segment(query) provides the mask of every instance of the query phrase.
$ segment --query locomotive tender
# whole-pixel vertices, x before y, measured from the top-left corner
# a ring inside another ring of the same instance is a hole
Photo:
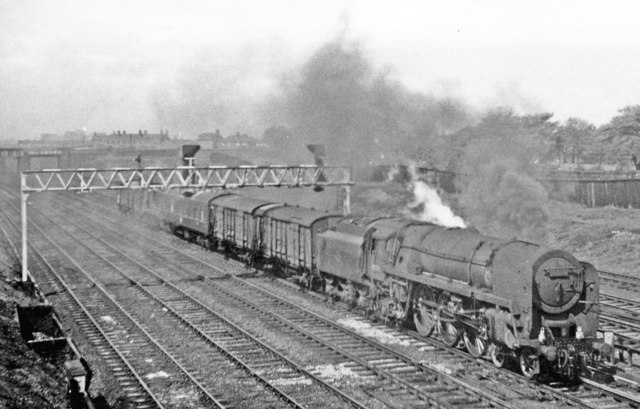
[[[472,229],[448,228],[425,222],[404,218],[385,218],[373,219],[350,217],[242,196],[227,191],[200,192],[187,196],[178,193],[122,191],[117,198],[121,207],[148,210],[156,214],[173,233],[212,249],[220,247],[246,256],[253,262],[260,261],[290,275],[294,275],[309,286],[322,285],[326,293],[358,304],[390,320],[399,322],[413,320],[417,331],[426,336],[436,332],[446,345],[455,346],[463,343],[470,354],[478,357],[489,353],[496,366],[502,366],[507,359],[516,358],[524,376],[533,377],[543,371],[574,378],[600,353],[605,354],[607,346],[596,339],[599,310],[598,303],[599,287],[597,271],[592,265],[578,261],[570,253],[519,240],[505,240],[480,234]]]

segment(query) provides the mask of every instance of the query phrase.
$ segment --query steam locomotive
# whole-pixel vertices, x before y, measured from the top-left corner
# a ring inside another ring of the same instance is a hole
[[[501,367],[508,361],[517,363],[524,376],[531,378],[541,373],[551,373],[574,379],[599,356],[605,354],[608,346],[597,340],[599,283],[597,272],[592,265],[578,261],[570,253],[519,240],[505,240],[480,234],[472,229],[448,228],[412,219],[393,217],[385,218],[347,217],[322,211],[246,197],[226,191],[197,193],[190,195],[168,192],[121,191],[117,200],[122,208],[141,208],[156,214],[173,233],[211,249],[222,248],[295,277],[307,287],[321,287],[328,295],[350,301],[376,313],[390,321],[413,322],[418,332],[426,336],[436,333],[449,346],[465,346],[469,353],[478,357],[488,354],[496,366]]]

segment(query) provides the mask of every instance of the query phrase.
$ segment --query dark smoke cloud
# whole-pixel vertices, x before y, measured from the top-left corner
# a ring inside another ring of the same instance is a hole
[[[224,136],[239,132],[259,137],[272,122],[265,119],[265,99],[277,81],[279,46],[275,44],[249,44],[242,49],[240,53],[209,50],[203,50],[188,62],[174,81],[166,81],[152,92],[151,103],[156,118],[161,127],[181,133],[183,137],[194,137],[203,132],[209,132],[219,129]]]
[[[451,99],[439,99],[421,94],[409,92],[404,86],[392,80],[388,70],[376,70],[360,44],[347,41],[341,38],[324,45],[303,65],[299,73],[289,74],[286,81],[282,81],[282,94],[279,101],[284,117],[305,142],[324,143],[327,147],[328,160],[333,163],[343,163],[357,166],[403,159],[407,152],[414,152],[413,144],[427,144],[427,139],[438,133],[458,129],[467,123],[469,116],[464,106],[458,101]]]
[[[515,237],[540,242],[545,240],[548,234],[547,222],[549,218],[548,197],[546,189],[533,178],[533,162],[542,155],[544,146],[538,134],[526,126],[521,119],[508,112],[497,112],[486,116],[479,125],[472,129],[469,142],[460,161],[459,170],[462,174],[459,181],[462,185],[461,203],[466,217],[483,233],[505,237]]]

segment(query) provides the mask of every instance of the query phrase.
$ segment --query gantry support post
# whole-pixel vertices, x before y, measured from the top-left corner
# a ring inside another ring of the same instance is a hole
[[[28,255],[27,248],[28,244],[27,239],[27,202],[29,194],[24,192],[24,188],[26,185],[26,176],[23,172],[21,175],[21,216],[22,238],[22,267],[21,271],[22,277],[22,282],[26,282],[29,278],[28,267]]]
[[[349,185],[341,187],[344,189],[343,198],[343,215],[346,216],[350,215],[350,186],[347,186]]]

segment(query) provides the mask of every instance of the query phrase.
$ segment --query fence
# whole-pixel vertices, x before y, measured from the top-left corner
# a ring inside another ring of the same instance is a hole
[[[577,182],[572,182],[575,186],[573,195],[570,196],[570,200],[574,202],[580,203],[588,207],[598,207],[610,205],[626,208],[640,208],[640,179],[614,179],[610,180],[581,180]]]
[[[637,172],[617,173],[588,172],[590,173],[569,172],[565,173],[556,172],[541,175],[538,179],[547,189],[552,197],[558,197],[573,202],[580,203],[588,207],[599,207],[611,205],[624,208],[640,208],[640,176]],[[429,184],[449,193],[460,193],[455,183],[456,173],[432,168],[418,168],[421,175]]]

